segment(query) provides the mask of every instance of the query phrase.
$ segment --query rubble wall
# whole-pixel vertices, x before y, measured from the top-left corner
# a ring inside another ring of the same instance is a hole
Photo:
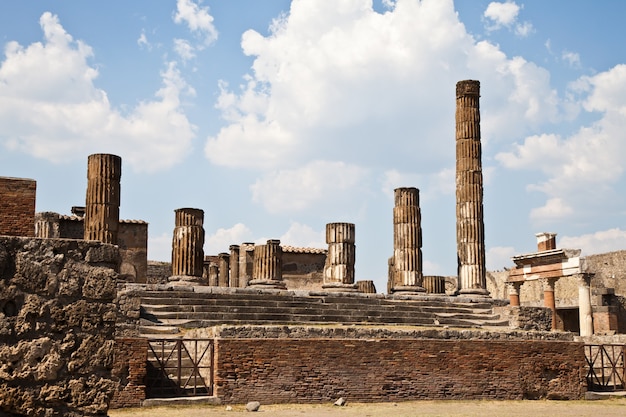
[[[77,240],[25,238],[0,236],[0,414],[34,416],[76,416],[105,415],[111,398],[118,384],[111,376],[114,353],[116,307],[113,302],[116,296],[116,268],[120,261],[118,247],[107,244]]]
[[[586,391],[584,345],[578,342],[533,339],[517,340],[442,338],[442,332],[434,339],[392,338],[349,338],[305,337],[299,333],[290,337],[265,337],[257,332],[252,338],[220,337],[216,338],[216,360],[215,393],[226,403],[243,403],[258,398],[267,403],[307,403],[330,402],[342,396],[349,401],[372,402],[449,399],[477,400],[564,399],[581,399]],[[323,331],[313,330],[312,336]]]
[[[36,180],[20,178],[0,177],[0,235],[17,236],[33,237],[35,233],[35,209],[36,187]]]

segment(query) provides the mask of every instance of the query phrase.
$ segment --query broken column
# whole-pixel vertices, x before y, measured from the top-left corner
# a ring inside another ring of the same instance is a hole
[[[541,278],[540,281],[542,285],[543,289],[544,299],[544,306],[552,311],[551,330],[556,330],[557,326],[556,308],[555,295],[554,295],[556,279],[552,278]]]
[[[456,88],[456,201],[457,231],[458,281],[458,294],[488,296],[490,292],[486,291],[486,278],[483,211],[483,186],[481,158],[480,113],[479,109],[480,81],[466,80],[457,83]]]
[[[240,249],[239,245],[230,245],[229,249],[230,251],[230,255],[229,259],[230,265],[230,283],[229,283],[231,287],[239,287],[239,275]]]
[[[282,248],[280,245],[280,240],[268,240],[265,245],[256,245],[254,248],[254,254],[253,275],[252,279],[249,283],[250,287],[274,289],[285,289],[286,287],[282,279]]]
[[[331,290],[352,292],[357,291],[357,286],[355,283],[355,225],[352,223],[330,223],[326,225],[326,242],[328,245],[328,250],[324,270],[324,280],[322,288]]]
[[[537,251],[540,252],[545,251],[552,250],[556,249],[556,233],[541,232],[536,234],[537,242]]]
[[[230,287],[230,262],[228,253],[218,253],[218,267],[219,273],[218,282],[218,286],[223,287]]]
[[[394,237],[394,254],[392,260],[391,277],[392,281],[391,292],[414,293],[422,293],[426,291],[423,285],[421,245],[422,247],[421,217],[419,205],[419,189],[412,187],[398,188],[394,190],[394,197],[395,203],[393,211]]]
[[[115,155],[107,154],[93,154],[88,157],[86,204],[84,223],[84,240],[98,240],[105,243],[117,244],[119,224],[120,190],[121,168],[121,158]]]
[[[591,298],[590,281],[594,274],[588,273],[582,273],[576,275],[579,287],[579,314],[580,336],[591,336],[594,334],[593,317],[591,302]]]
[[[520,307],[520,292],[521,282],[506,282],[506,286],[509,298],[509,305],[513,307]]]
[[[249,282],[252,280],[253,273],[254,257],[254,250],[255,244],[250,242],[245,242],[240,245],[239,254],[239,287],[247,287]]]
[[[204,243],[204,235],[203,222],[204,214],[203,210],[194,208],[180,208],[175,211],[175,226],[173,234],[172,249],[172,276],[168,279],[171,281],[177,281],[194,284],[202,282],[204,255],[203,247]]]

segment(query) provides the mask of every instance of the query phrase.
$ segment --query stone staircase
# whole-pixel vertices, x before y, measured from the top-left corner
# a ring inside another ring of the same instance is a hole
[[[475,328],[508,327],[508,321],[493,313],[493,304],[491,300],[443,296],[439,295],[413,297],[376,294],[288,291],[280,291],[208,287],[173,287],[166,290],[143,290],[139,294],[141,300],[140,319],[140,331],[144,337],[153,338],[178,337],[186,329],[208,327],[222,324],[281,325],[293,324],[310,325],[316,324],[387,325],[423,326],[445,328]]]

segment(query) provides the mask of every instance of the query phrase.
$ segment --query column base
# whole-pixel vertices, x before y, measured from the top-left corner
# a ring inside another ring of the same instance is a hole
[[[332,283],[322,284],[322,289],[327,290],[331,292],[359,292],[357,284]]]
[[[253,288],[276,289],[282,290],[286,289],[286,285],[283,281],[275,280],[257,279],[253,279],[248,282],[248,287]]]
[[[181,285],[188,285],[192,286],[201,285],[206,285],[206,279],[202,277],[195,276],[181,275],[177,275],[168,277],[168,282],[175,283]]]
[[[422,295],[426,294],[426,289],[423,287],[415,285],[404,285],[402,286],[396,286],[392,287],[391,292],[394,293],[410,295],[416,294],[417,295]]]
[[[491,298],[490,296],[490,292],[488,290],[484,289],[462,289],[457,291],[456,295],[469,295],[473,296]]]

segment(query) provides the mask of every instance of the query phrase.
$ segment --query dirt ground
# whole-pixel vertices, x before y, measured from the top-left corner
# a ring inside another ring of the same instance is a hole
[[[626,417],[626,398],[595,401],[419,401],[411,402],[366,404],[362,403],[348,403],[342,408],[331,404],[315,405],[261,405],[259,410],[260,416],[283,417],[303,416],[310,417],[412,417],[416,416],[425,417],[499,417],[503,416],[520,417],[534,416],[565,417],[587,416],[600,417]],[[227,406],[218,406],[199,405],[193,406],[153,407],[113,410],[109,411],[109,417],[188,417],[231,417],[246,411],[244,405],[233,405],[231,410],[227,410]]]

